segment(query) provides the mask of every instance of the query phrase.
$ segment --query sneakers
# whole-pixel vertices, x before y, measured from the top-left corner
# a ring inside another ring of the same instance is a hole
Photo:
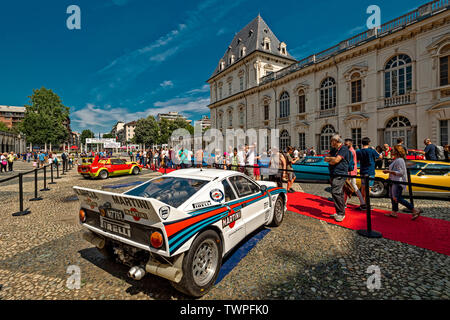
[[[334,217],[335,221],[337,222],[341,222],[345,219],[345,215],[337,215],[337,213]]]
[[[362,211],[363,211],[367,210],[367,206],[365,205],[361,205],[355,209]]]

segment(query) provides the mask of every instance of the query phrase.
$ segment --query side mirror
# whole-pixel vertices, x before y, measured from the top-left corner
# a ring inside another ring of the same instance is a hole
[[[268,189],[266,185],[261,185],[260,189],[262,193],[265,193],[267,190]]]

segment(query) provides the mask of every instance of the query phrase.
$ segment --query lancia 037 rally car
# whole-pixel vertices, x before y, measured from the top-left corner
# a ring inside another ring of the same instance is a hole
[[[136,162],[129,162],[123,159],[117,158],[100,158],[97,155],[91,162],[82,160],[82,164],[78,166],[78,172],[85,178],[95,178],[106,179],[111,176],[131,174],[138,175],[144,167]]]
[[[199,297],[205,294],[214,285],[221,266],[223,257],[253,231],[265,225],[276,226],[281,225],[286,209],[286,190],[278,187],[273,182],[255,181],[238,172],[213,169],[182,169],[150,180],[121,194],[77,187],[73,187],[81,202],[79,214],[80,222],[87,232],[83,233],[83,238],[97,247],[103,255],[130,267],[128,275],[135,280],[139,280],[149,273],[168,279],[176,289],[190,296]]]

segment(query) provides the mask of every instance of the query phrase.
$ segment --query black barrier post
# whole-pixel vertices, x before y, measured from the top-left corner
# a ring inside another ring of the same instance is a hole
[[[65,167],[66,165],[64,160],[62,160],[62,171],[61,175],[65,175]]]
[[[407,168],[407,173],[408,185],[408,189],[410,200],[411,205],[414,207],[414,200],[412,190],[412,186],[411,177],[410,168]]]
[[[51,170],[51,182],[48,184],[56,184],[56,182],[54,182],[53,168],[54,164],[52,162],[50,166]]]
[[[56,167],[57,173],[57,175],[56,179],[60,179],[61,177],[59,175],[59,162],[57,162]]]
[[[51,189],[47,188],[46,173],[46,166],[43,167],[44,171],[44,188],[39,191],[48,191]]]
[[[37,167],[34,171],[34,185],[35,189],[34,194],[34,198],[33,198],[28,201],[38,201],[43,200],[43,198],[38,196],[38,169]]]
[[[370,194],[369,177],[368,175],[364,175],[365,190],[366,198],[366,205],[367,211],[366,209],[367,219],[367,230],[363,230],[363,229],[357,231],[358,234],[365,237],[372,238],[381,238],[382,234],[376,231],[372,231],[371,220],[371,213]]]
[[[14,216],[22,216],[31,213],[31,211],[27,209],[28,210],[24,210],[23,205],[23,174],[21,173],[20,172],[18,176],[19,180],[19,193],[20,211],[12,214]]]

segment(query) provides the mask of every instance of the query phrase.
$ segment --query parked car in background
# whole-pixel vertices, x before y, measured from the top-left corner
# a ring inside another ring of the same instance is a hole
[[[409,160],[425,160],[425,156],[421,153],[419,153],[423,151],[422,150],[410,149],[409,148],[407,154],[406,159]]]
[[[438,186],[445,186],[450,187],[450,163],[439,161],[425,161],[407,160],[406,164],[410,171],[412,183],[423,184]],[[442,198],[450,198],[450,191],[413,186],[412,191],[414,196],[424,196]],[[375,181],[371,191],[371,196],[376,197],[383,197],[388,195],[388,182]],[[384,174],[382,170],[376,170],[376,177],[386,179],[390,178],[388,174]],[[406,195],[410,194],[407,187],[403,193]],[[360,188],[360,180],[357,178],[357,184]]]
[[[135,162],[130,162],[123,159],[117,158],[104,158],[100,159],[98,155],[90,162],[91,158],[82,158],[82,164],[78,166],[78,173],[82,175],[85,178],[95,178],[106,179],[111,176],[116,176],[121,175],[132,174],[136,175],[140,173],[143,167],[143,166]]]
[[[294,170],[303,171],[301,172],[295,172],[296,177],[296,181],[307,181],[328,182],[329,178],[328,173],[329,175],[328,163],[324,161],[324,157],[320,156],[307,156],[292,166]]]

